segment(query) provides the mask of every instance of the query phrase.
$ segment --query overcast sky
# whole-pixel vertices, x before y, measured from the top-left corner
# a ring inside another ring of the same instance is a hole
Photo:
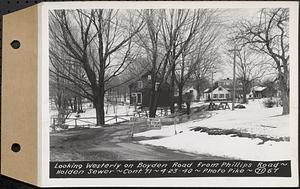
[[[240,20],[254,20],[258,15],[258,13],[259,9],[251,9],[243,8],[241,9],[219,9],[222,11],[224,10],[224,13],[221,18],[224,19],[224,23],[229,27]],[[232,80],[233,76],[233,58],[229,58],[229,57],[223,54],[222,53],[221,63],[220,61],[221,66],[219,70],[214,74],[214,81],[216,81],[220,79],[231,78]],[[223,46],[224,43],[228,36],[229,31],[225,29],[225,31],[221,33],[223,34],[222,39],[225,41],[221,41],[221,51],[225,51],[225,46]]]

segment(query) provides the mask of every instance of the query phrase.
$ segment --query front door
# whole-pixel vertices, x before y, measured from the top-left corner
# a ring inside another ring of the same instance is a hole
[[[137,104],[142,104],[142,93],[137,93]]]

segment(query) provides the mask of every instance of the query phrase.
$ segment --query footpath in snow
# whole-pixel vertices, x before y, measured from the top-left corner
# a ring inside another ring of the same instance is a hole
[[[140,143],[166,147],[172,149],[201,154],[220,156],[228,158],[246,160],[288,160],[291,156],[291,146],[289,140],[289,115],[281,116],[282,107],[264,108],[262,100],[249,101],[249,104],[245,105],[247,109],[223,110],[209,112],[213,115],[209,118],[202,120],[196,120],[178,124],[175,126],[163,126],[161,130],[152,130],[140,133],[137,133],[133,136],[158,137],[163,137],[159,139],[139,141]],[[213,135],[206,132],[208,130],[215,130],[213,129],[224,130],[222,131],[232,130],[242,135],[230,134],[223,134]],[[175,136],[175,129],[176,128],[177,133]]]

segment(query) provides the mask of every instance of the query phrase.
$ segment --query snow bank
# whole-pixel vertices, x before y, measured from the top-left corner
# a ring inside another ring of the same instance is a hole
[[[201,120],[196,120],[178,124],[176,126],[177,131],[183,131],[198,127],[216,128],[223,129],[235,129],[242,132],[261,135],[269,136],[273,138],[284,137],[289,137],[289,115],[282,116],[282,107],[267,108],[263,107],[262,100],[255,100],[257,101],[252,101],[247,105],[245,105],[246,109],[225,110],[211,111],[212,117],[207,119]],[[171,136],[174,132],[174,128],[169,126],[165,126],[160,130],[155,130],[136,134],[142,136]]]
[[[259,160],[269,160],[290,159],[290,143],[286,141],[282,142],[268,141],[262,144],[262,140],[258,138],[254,139],[243,137],[232,137],[228,135],[209,135],[206,133],[202,133],[199,131],[191,131],[192,128],[201,127],[212,128],[216,128],[224,130],[233,129],[243,133],[248,133],[260,136],[267,136],[267,138],[274,138],[289,137],[289,115],[281,116],[282,108],[283,107],[265,108],[262,103],[263,99],[259,100],[251,101],[246,105],[246,109],[225,110],[221,110],[210,112],[213,117],[202,120],[191,121],[173,126],[163,126],[161,130],[152,130],[140,133],[136,133],[134,136],[156,137],[154,136],[166,137],[161,139],[140,141],[141,143],[167,147],[168,148],[197,153],[202,154],[208,154],[216,156],[220,156],[238,159]],[[175,129],[178,134],[175,136]]]
[[[189,131],[180,133],[174,136],[155,140],[149,140],[139,141],[143,144],[148,144],[158,146],[163,146],[171,149],[178,150],[200,154],[205,154],[215,156],[246,160],[285,160],[290,159],[291,156],[290,151],[291,153],[289,142],[280,142],[268,141],[263,144],[258,144],[263,141],[259,139],[254,139],[238,137],[233,137],[226,135],[209,135],[206,133],[197,132],[193,132]]]

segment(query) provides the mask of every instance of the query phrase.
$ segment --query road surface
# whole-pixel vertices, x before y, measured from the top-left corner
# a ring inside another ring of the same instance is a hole
[[[51,134],[50,139],[50,155],[51,153],[50,161],[73,161],[71,160],[99,161],[134,160],[208,160],[221,160],[225,158],[206,155],[202,155],[173,150],[162,147],[146,145],[138,143],[139,140],[145,140],[151,138],[144,138],[130,137],[131,129],[131,125],[117,125],[119,126],[114,126],[92,129],[86,129],[67,131]]]

